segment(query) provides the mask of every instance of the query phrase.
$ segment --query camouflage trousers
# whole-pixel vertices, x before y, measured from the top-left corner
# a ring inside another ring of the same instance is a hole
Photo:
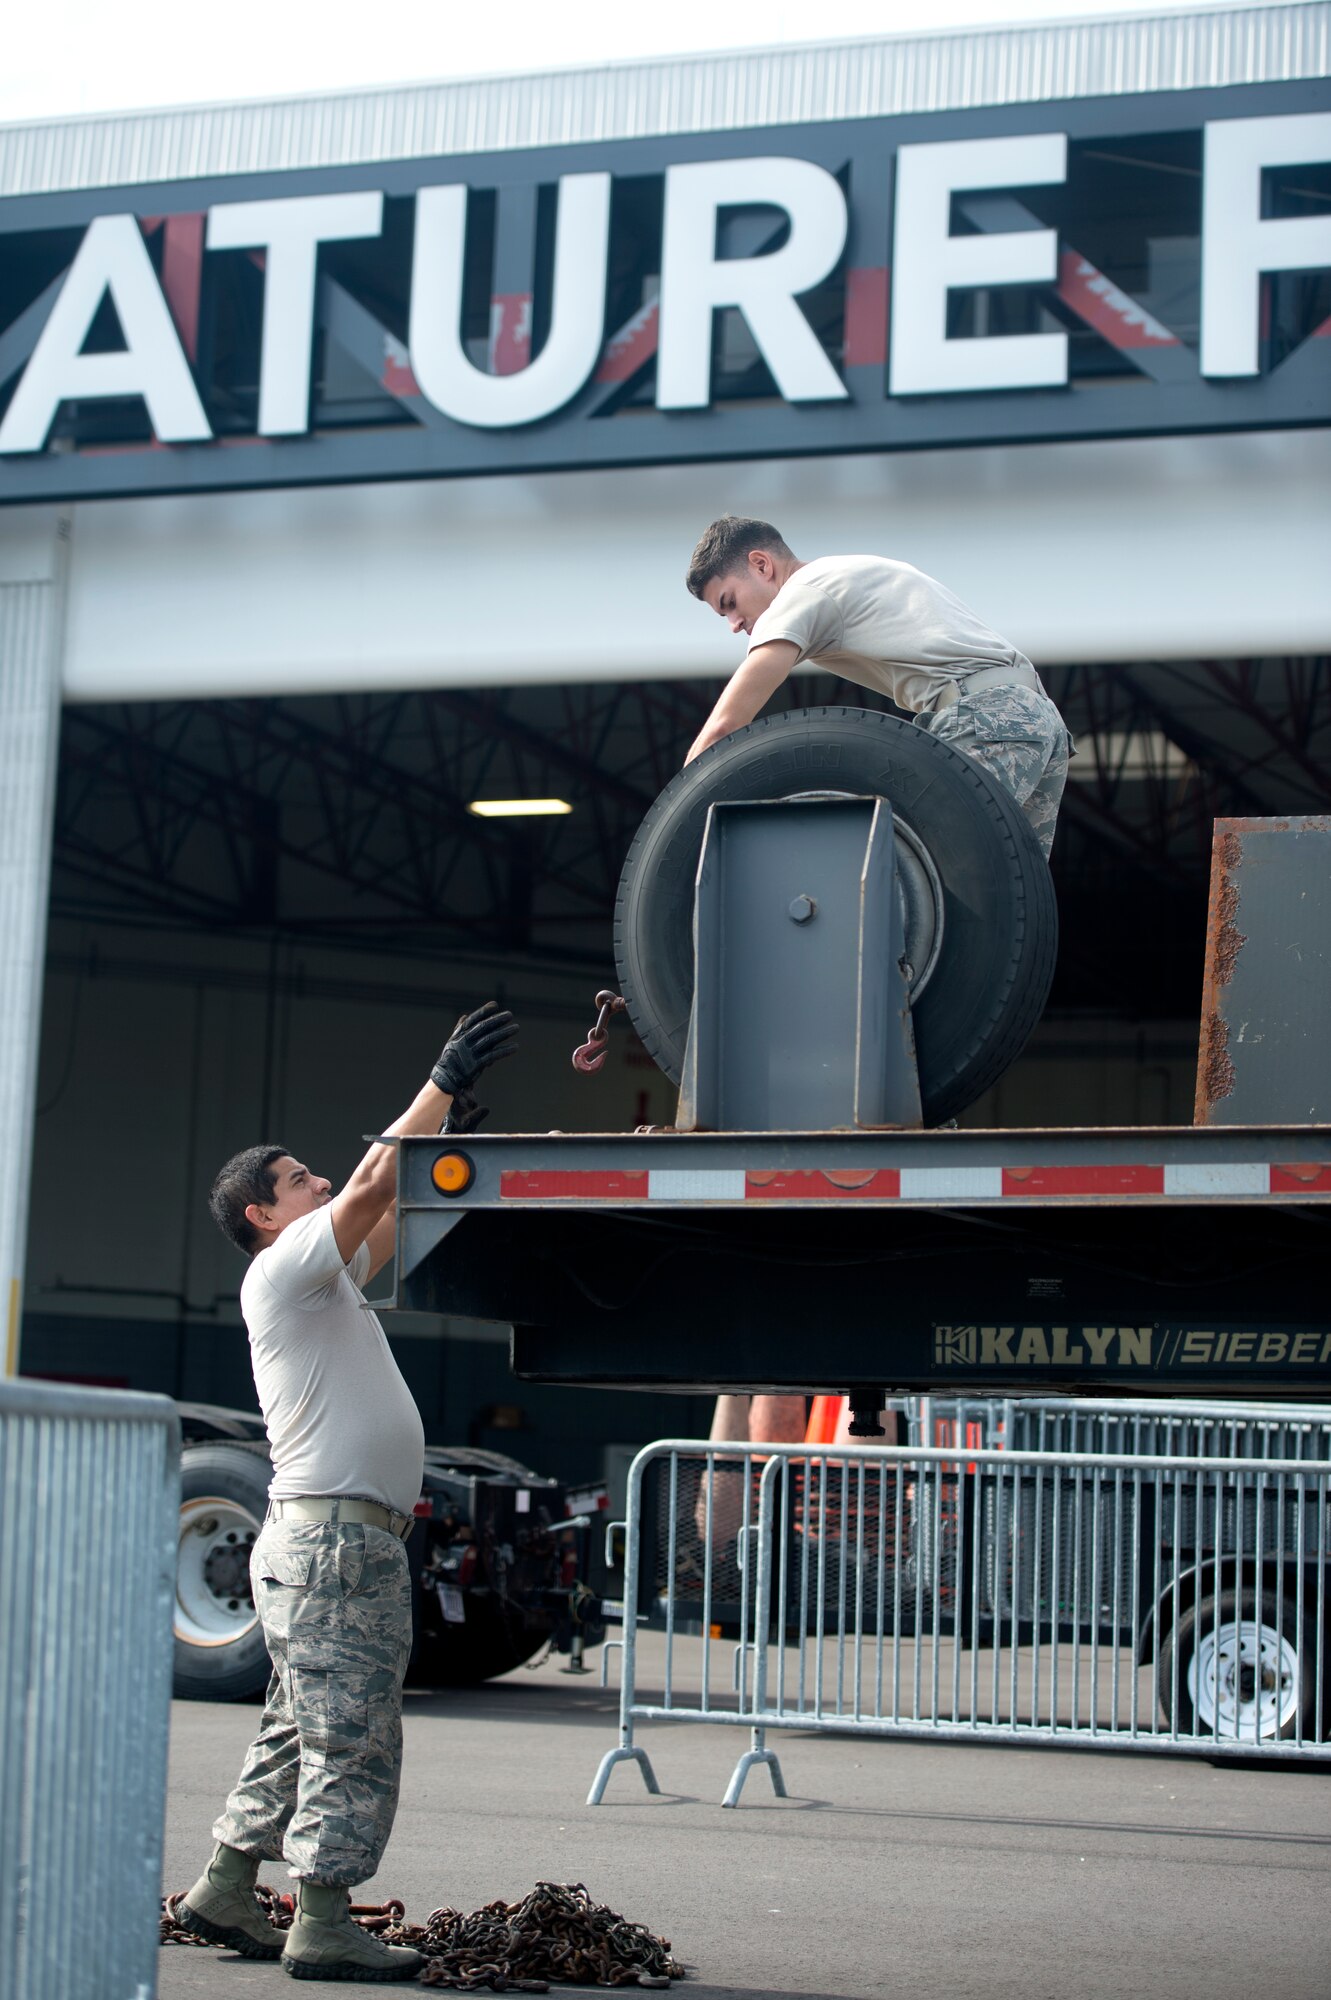
[[[410,1585],[405,1546],[386,1530],[371,1526],[269,1520],[253,1548],[250,1578],[274,1670],[260,1727],[213,1834],[215,1840],[266,1859],[286,1858],[293,1875],[351,1888],[376,1873],[397,1807],[401,1760],[401,1689],[412,1641]]]
[[[916,723],[984,766],[1017,801],[1040,842],[1045,858],[1049,857],[1072,749],[1071,738],[1055,705],[1043,691],[1019,686],[1002,686],[963,695],[943,711],[915,717]]]

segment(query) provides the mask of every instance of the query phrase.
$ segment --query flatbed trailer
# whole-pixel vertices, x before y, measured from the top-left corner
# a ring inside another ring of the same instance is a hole
[[[416,1311],[470,1316],[511,1325],[514,1374],[539,1382],[686,1390],[848,1392],[858,1417],[869,1419],[886,1391],[1331,1397],[1331,1126],[1297,1126],[506,1135],[401,1140],[397,1304]]]
[[[1049,988],[1057,926],[1045,860],[1014,802],[966,759],[880,715],[812,711],[728,738],[671,781],[626,859],[615,928],[623,997],[600,994],[601,1016],[574,1066],[595,1067],[611,1007],[622,1005],[681,1094],[673,1127],[626,1134],[485,1135],[400,1142],[398,1280],[403,1305],[510,1324],[514,1373],[531,1381],[699,1390],[848,1393],[855,1435],[871,1436],[886,1392],[1331,1398],[1331,1053],[1326,995],[1331,966],[1331,820],[1216,822],[1202,1007],[1197,1123],[1189,1127],[957,1130],[949,1106],[971,1103],[1026,1039]],[[844,789],[800,790],[821,771]],[[781,795],[755,800],[759,779]]]

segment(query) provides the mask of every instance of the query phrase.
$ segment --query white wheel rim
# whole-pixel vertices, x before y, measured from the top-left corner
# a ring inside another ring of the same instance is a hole
[[[1188,1693],[1200,1725],[1219,1738],[1256,1742],[1277,1738],[1297,1713],[1299,1702],[1299,1663],[1297,1649],[1279,1629],[1253,1620],[1228,1620],[1203,1633],[1195,1649],[1187,1673]]]
[[[247,1508],[234,1500],[205,1496],[181,1503],[174,1626],[176,1636],[190,1645],[202,1647],[230,1645],[251,1631],[259,1621],[253,1603],[248,1571],[250,1552],[260,1531],[261,1521]]]

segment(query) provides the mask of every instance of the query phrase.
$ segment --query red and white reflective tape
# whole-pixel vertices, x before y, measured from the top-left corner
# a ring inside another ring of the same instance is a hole
[[[843,1203],[847,1201],[926,1203],[1069,1199],[1204,1198],[1237,1199],[1275,1196],[1296,1200],[1312,1195],[1331,1195],[1331,1163],[1196,1162],[1165,1164],[1098,1164],[1003,1167],[969,1166],[919,1168],[760,1170],[694,1168],[637,1170],[562,1168],[502,1171],[499,1183],[502,1201],[593,1201],[623,1205],[648,1202],[701,1203]]]

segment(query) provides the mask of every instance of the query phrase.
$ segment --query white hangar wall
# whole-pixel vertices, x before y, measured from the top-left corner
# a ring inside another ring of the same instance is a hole
[[[888,552],[938,576],[1039,663],[1321,651],[1331,645],[1331,433],[1312,431],[992,448],[976,450],[104,502],[75,509],[63,681],[67,700],[139,699],[723,673],[739,660],[737,642],[683,590],[686,557],[706,521],[726,509],[774,518],[799,553]]]

